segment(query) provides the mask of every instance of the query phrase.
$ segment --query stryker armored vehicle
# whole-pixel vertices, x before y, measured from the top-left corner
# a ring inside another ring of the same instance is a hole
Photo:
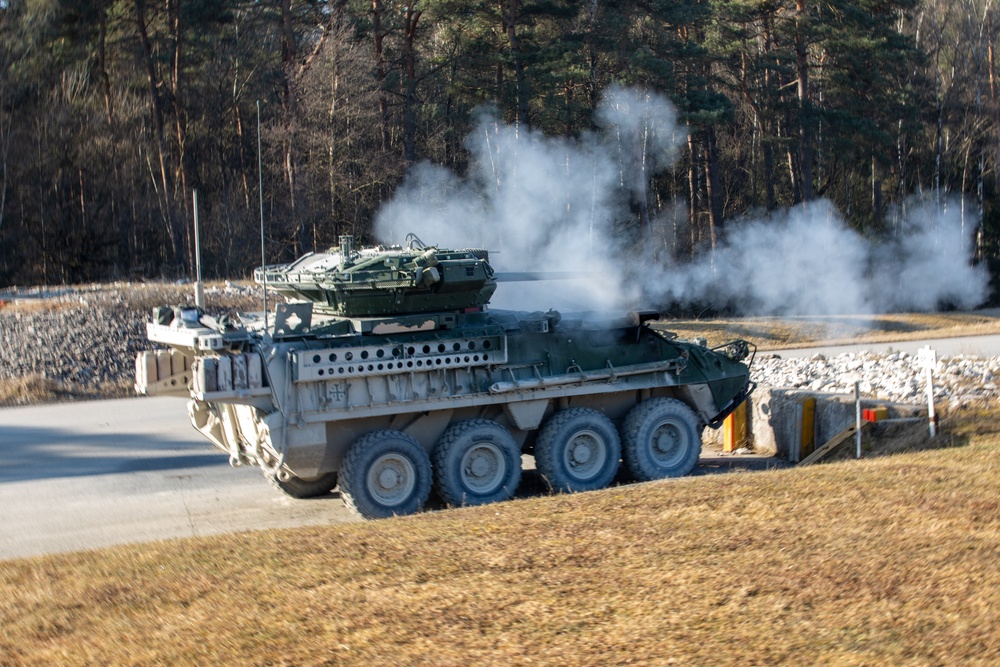
[[[427,247],[411,234],[403,246],[355,249],[349,236],[328,252],[309,254],[290,264],[257,269],[255,280],[285,299],[274,312],[217,319],[196,308],[156,308],[147,329],[148,340],[170,347],[138,354],[136,390],[143,394],[186,396],[192,425],[230,456],[230,463],[259,465],[270,482],[293,497],[323,496],[337,486],[345,503],[367,519],[409,514],[423,507],[433,487],[445,502],[459,507],[509,499],[520,484],[522,454],[533,454],[537,470],[553,492],[596,490],[612,483],[622,463],[633,480],[649,480],[686,475],[698,464],[703,427],[717,427],[753,390],[746,363],[751,346],[740,339],[715,349],[682,340],[656,326],[657,313],[637,310],[622,316],[493,310],[487,305],[503,275],[493,272],[487,250]]]

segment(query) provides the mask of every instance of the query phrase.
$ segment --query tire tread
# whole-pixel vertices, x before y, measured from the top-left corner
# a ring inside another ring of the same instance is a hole
[[[342,500],[350,511],[365,518],[384,518],[371,513],[358,500],[353,485],[354,469],[361,464],[361,459],[368,450],[379,443],[387,437],[397,437],[411,442],[423,451],[423,447],[412,437],[400,431],[386,429],[370,432],[357,440],[348,450],[341,464],[339,479]],[[427,477],[425,491],[429,492],[431,475],[429,459],[425,457],[419,461],[414,462],[419,476],[422,471]],[[418,504],[422,507],[426,502],[428,493],[421,492],[422,498]],[[426,470],[421,470],[420,462],[426,462]]]
[[[442,480],[444,476],[449,474],[447,463],[448,456],[454,444],[470,432],[482,428],[501,428],[513,439],[509,432],[502,425],[487,419],[470,419],[455,423],[448,428],[434,448],[432,456],[434,472],[434,489],[445,502],[454,506],[469,505],[468,498],[458,498],[446,488]],[[511,488],[504,487],[506,491],[504,500],[512,497],[520,480],[520,451],[516,463],[516,478]],[[497,501],[491,500],[474,504],[484,504]]]
[[[640,464],[641,458],[640,446],[646,443],[639,443],[639,431],[647,420],[656,412],[665,410],[674,411],[677,417],[688,422],[692,430],[692,434],[697,445],[696,449],[700,455],[701,443],[697,417],[692,409],[683,401],[672,398],[662,397],[648,399],[637,405],[628,413],[622,427],[622,440],[623,460],[629,474],[638,481],[651,481],[664,478],[661,476],[654,476],[643,470]],[[696,456],[675,474],[667,474],[666,477],[678,477],[688,475],[697,464],[698,456]]]
[[[570,492],[592,490],[606,487],[614,479],[614,472],[606,482],[596,484],[588,483],[578,488],[574,488],[574,480],[565,479],[561,469],[561,446],[553,441],[570,422],[584,416],[611,423],[605,415],[590,408],[577,407],[564,409],[552,416],[540,431],[535,446],[536,467],[552,492]],[[611,429],[618,443],[617,457],[613,451],[615,473],[617,470],[621,443],[617,432],[612,425]]]

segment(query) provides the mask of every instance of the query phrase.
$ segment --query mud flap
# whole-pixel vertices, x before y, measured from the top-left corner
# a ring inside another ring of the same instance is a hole
[[[740,393],[736,395],[727,407],[706,424],[713,429],[717,429],[723,424],[724,420],[736,410],[753,392],[757,388],[757,383],[749,380]]]

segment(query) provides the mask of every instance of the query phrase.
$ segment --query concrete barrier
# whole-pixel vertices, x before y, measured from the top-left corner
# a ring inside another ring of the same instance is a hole
[[[787,458],[792,454],[792,459],[797,461],[802,456],[801,405],[805,399],[812,398],[816,400],[813,424],[815,448],[820,446],[855,422],[855,404],[853,395],[813,392],[792,388],[779,388],[759,387],[748,400],[748,428],[754,453]],[[862,398],[862,409],[886,407],[890,418],[921,416],[921,406],[899,405],[880,400]],[[717,430],[706,429],[704,436],[705,444],[722,445],[722,429]]]

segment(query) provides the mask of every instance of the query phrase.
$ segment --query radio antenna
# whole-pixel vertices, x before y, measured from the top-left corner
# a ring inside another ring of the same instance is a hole
[[[267,285],[267,267],[265,247],[264,214],[263,187],[261,146],[261,104],[259,98],[257,101],[257,140],[259,187],[260,226],[261,248],[261,254],[262,260],[261,271],[263,290],[264,330],[264,335],[267,336],[268,326]]]

